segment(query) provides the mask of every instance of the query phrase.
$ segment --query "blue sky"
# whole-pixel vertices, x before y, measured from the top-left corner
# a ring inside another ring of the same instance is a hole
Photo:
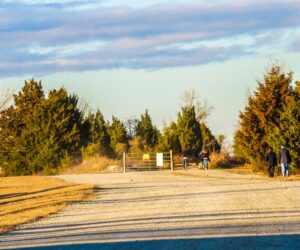
[[[237,124],[239,111],[244,108],[247,93],[255,88],[257,79],[262,78],[268,64],[275,59],[284,62],[286,69],[294,71],[296,80],[300,78],[300,0],[265,1],[247,0],[241,1],[233,0],[171,1],[167,0],[129,1],[108,0],[104,1],[86,0],[2,0],[0,4],[0,49],[1,53],[0,74],[0,83],[2,88],[8,87],[17,91],[26,79],[34,77],[42,81],[46,90],[64,85],[70,92],[75,92],[90,104],[93,109],[99,108],[109,120],[113,114],[123,119],[137,117],[148,108],[155,123],[161,128],[164,121],[174,120],[179,109],[180,97],[185,90],[194,89],[198,92],[201,100],[207,100],[215,109],[207,121],[215,134],[225,134],[230,139]]]

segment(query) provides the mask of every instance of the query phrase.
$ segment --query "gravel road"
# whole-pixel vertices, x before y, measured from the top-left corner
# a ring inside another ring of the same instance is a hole
[[[226,171],[216,170],[201,171],[195,170],[168,172],[136,172],[121,174],[70,175],[55,177],[78,183],[91,183],[97,185],[96,198],[90,201],[82,202],[71,205],[63,211],[48,218],[18,228],[11,233],[0,236],[0,249],[40,247],[42,249],[163,249],[300,249],[300,181],[270,180],[259,176],[234,174]]]

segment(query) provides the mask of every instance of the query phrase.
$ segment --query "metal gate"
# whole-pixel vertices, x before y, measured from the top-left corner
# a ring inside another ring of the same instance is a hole
[[[168,169],[173,170],[173,159],[172,150],[168,152],[161,152],[139,153],[124,153],[123,156],[123,170],[124,172],[131,171],[137,171],[158,170],[164,170]]]

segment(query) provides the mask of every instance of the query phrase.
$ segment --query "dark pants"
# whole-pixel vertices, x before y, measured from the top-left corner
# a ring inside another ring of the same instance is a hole
[[[268,171],[269,177],[274,177],[274,170],[275,166],[269,166]]]
[[[183,168],[186,169],[187,169],[188,163],[188,159],[189,158],[185,157],[183,159]]]

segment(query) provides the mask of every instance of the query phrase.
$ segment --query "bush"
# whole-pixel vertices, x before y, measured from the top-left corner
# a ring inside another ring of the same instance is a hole
[[[85,147],[82,147],[81,149],[82,157],[83,159],[96,156],[99,155],[100,149],[100,145],[98,144],[90,144]]]
[[[117,143],[115,147],[115,152],[117,156],[117,157],[121,157],[123,154],[123,153],[128,151],[128,145],[125,143]]]
[[[74,158],[66,151],[63,158],[62,157],[61,164],[61,169],[66,169],[74,165]]]
[[[138,136],[135,137],[129,141],[129,152],[132,153],[143,153],[144,151],[144,144],[145,144],[143,140]]]
[[[209,167],[213,169],[220,168],[231,168],[242,165],[246,162],[241,158],[237,158],[230,156],[227,152],[215,153],[215,152],[211,154],[210,158],[211,160],[210,165]]]

